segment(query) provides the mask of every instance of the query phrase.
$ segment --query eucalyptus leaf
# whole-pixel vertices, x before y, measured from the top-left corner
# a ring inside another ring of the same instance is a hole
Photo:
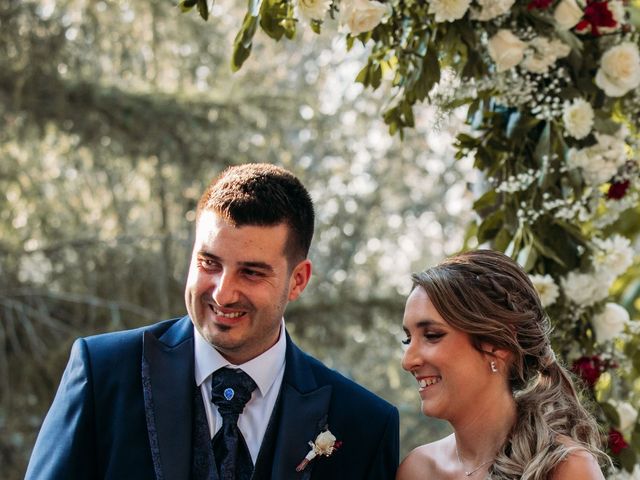
[[[197,0],[197,3],[198,11],[200,15],[205,21],[208,20],[209,12],[207,1],[208,0]]]

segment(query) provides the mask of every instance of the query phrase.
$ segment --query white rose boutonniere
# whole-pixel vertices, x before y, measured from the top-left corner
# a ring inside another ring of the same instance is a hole
[[[615,338],[624,331],[624,327],[631,320],[628,311],[623,307],[614,303],[607,303],[603,311],[594,317],[592,323],[597,341],[601,343],[611,340]]]
[[[381,3],[374,0],[346,0],[341,3],[341,23],[347,26],[350,34],[354,36],[373,30],[386,16],[390,14],[390,5]]]
[[[517,65],[522,61],[527,44],[514,35],[511,31],[505,29],[501,29],[488,41],[488,51],[490,56],[495,63],[498,72],[503,72]]]
[[[624,95],[631,90],[640,86],[640,53],[636,44],[629,42],[625,42],[612,47],[603,54],[601,60],[601,65],[596,75],[595,80],[596,85],[604,91],[607,96],[614,97],[619,97]]]
[[[308,442],[311,449],[309,452],[296,468],[297,473],[304,470],[309,463],[311,461],[319,455],[328,457],[333,454],[333,452],[341,446],[342,442],[336,440],[336,437],[327,429],[319,434],[316,438],[314,442]]]

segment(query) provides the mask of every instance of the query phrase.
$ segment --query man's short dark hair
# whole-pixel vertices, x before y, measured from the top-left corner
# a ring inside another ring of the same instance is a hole
[[[314,207],[309,193],[299,180],[290,172],[280,167],[269,164],[246,164],[227,168],[215,179],[211,182],[198,202],[196,214],[196,223],[204,211],[213,211],[229,224],[238,227],[250,225],[257,226],[273,226],[284,223],[290,228],[284,252],[290,261],[291,266],[307,257],[314,230]]]

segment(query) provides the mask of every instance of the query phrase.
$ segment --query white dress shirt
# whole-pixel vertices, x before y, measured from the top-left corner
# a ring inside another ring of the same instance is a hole
[[[195,382],[200,387],[203,400],[211,437],[222,427],[222,419],[215,405],[211,401],[211,374],[217,370],[224,367],[239,368],[249,375],[257,385],[238,420],[238,426],[243,435],[248,447],[252,460],[255,465],[262,441],[265,433],[283,380],[285,365],[286,341],[284,331],[284,318],[281,325],[279,338],[275,345],[260,355],[241,365],[230,364],[212,345],[208,343],[194,326]]]

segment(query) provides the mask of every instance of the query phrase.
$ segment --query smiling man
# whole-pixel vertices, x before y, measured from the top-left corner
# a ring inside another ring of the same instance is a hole
[[[398,411],[392,406],[301,351],[292,341],[285,330],[284,313],[288,303],[297,299],[309,282],[313,266],[307,257],[313,233],[314,213],[311,197],[298,179],[285,169],[265,164],[252,164],[228,168],[211,183],[199,201],[196,217],[196,233],[185,294],[188,316],[129,331],[77,339],[54,402],[41,428],[26,475],[27,479],[192,479],[197,480],[394,479],[398,462]]]

